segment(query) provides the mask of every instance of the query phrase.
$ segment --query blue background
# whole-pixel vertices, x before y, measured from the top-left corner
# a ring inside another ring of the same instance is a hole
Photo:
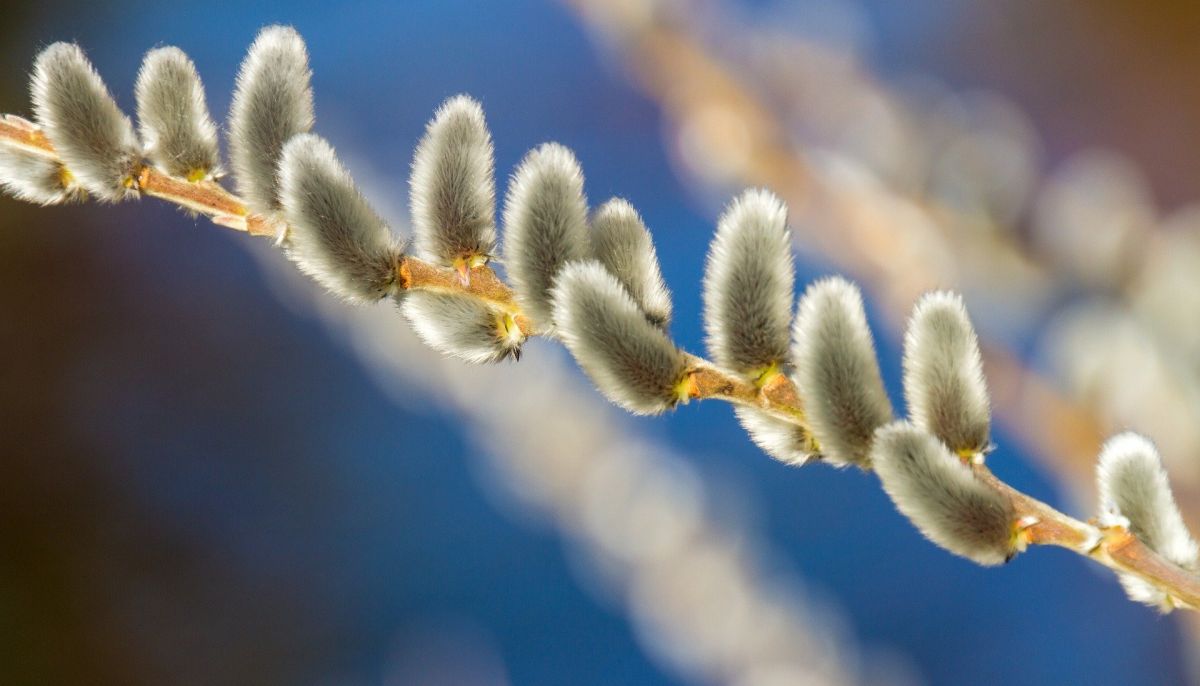
[[[7,683],[384,683],[399,662],[439,651],[440,641],[484,647],[513,684],[675,684],[677,679],[644,656],[625,617],[583,591],[553,530],[508,516],[480,488],[477,460],[455,417],[422,408],[420,397],[400,407],[378,389],[351,353],[316,323],[280,305],[240,238],[152,202],[114,207],[32,208],[0,199],[0,337],[5,381],[0,409],[0,520],[0,681]],[[309,41],[319,128],[350,160],[391,174],[389,206],[406,206],[409,156],[429,115],[445,97],[466,91],[483,101],[496,140],[497,177],[504,179],[527,149],[557,139],[579,154],[593,205],[616,193],[633,201],[655,233],[667,281],[676,293],[675,337],[687,349],[702,350],[698,287],[713,220],[708,204],[680,185],[666,159],[659,112],[593,44],[571,14],[556,3],[433,1],[400,3],[122,3],[104,7],[50,3],[17,11],[4,29],[2,112],[29,112],[21,78],[39,48],[54,40],[79,40],[126,109],[132,110],[132,84],[144,50],[163,43],[182,46],[205,76],[212,112],[225,113],[238,62],[260,26],[273,22],[293,23]],[[852,635],[867,648],[899,653],[930,684],[1164,684],[1184,682],[1183,642],[1176,621],[1126,601],[1114,579],[1066,552],[1038,550],[1001,569],[981,569],[936,549],[899,516],[870,476],[824,468],[787,469],[758,453],[720,404],[694,404],[666,418],[629,420],[637,431],[662,438],[717,482],[733,516],[758,527],[792,567],[845,611]],[[871,60],[885,73],[911,69],[939,72],[958,86],[1009,85],[1020,96],[1028,82],[954,60],[962,12],[933,1],[866,6],[876,37]],[[1017,487],[1065,506],[1054,487],[1002,432],[991,464]],[[879,349],[891,397],[900,399],[897,344],[884,336]],[[1028,106],[1056,128],[1058,114],[1033,94]],[[829,272],[822,264],[801,263],[802,282]],[[1177,179],[1166,194],[1193,190]],[[1071,144],[1052,137],[1051,153]]]

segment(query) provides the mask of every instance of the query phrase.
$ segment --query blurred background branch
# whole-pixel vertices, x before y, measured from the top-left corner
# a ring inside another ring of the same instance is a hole
[[[927,289],[951,287],[963,290],[984,334],[985,365],[999,418],[1089,509],[1097,449],[1106,435],[1129,427],[1157,437],[1187,519],[1200,523],[1200,343],[1195,306],[1200,300],[1200,211],[1189,205],[1167,215],[1154,204],[1148,182],[1134,163],[1116,152],[1087,150],[1074,154],[1046,178],[1040,166],[1044,147],[1033,122],[1015,104],[995,92],[960,94],[929,77],[883,79],[873,74],[851,43],[805,38],[776,27],[770,8],[754,15],[712,2],[566,0],[668,116],[668,139],[684,177],[710,190],[760,184],[781,192],[793,208],[799,246],[862,280],[883,308],[883,317],[897,333],[912,302]],[[819,3],[811,14],[835,21],[854,8],[848,3]],[[1028,364],[1020,356],[1031,344],[1040,350]]]
[[[1061,476],[1064,484],[1090,493],[1097,449],[1106,434],[1127,426],[1160,436],[1190,520],[1200,521],[1196,474],[1200,444],[1191,396],[1200,390],[1195,371],[1170,366],[1189,341],[1154,330],[1155,318],[1186,319],[1188,291],[1200,291],[1200,283],[1186,284],[1166,260],[1185,260],[1154,245],[1200,238],[1200,227],[1155,225],[1141,177],[1117,153],[1084,153],[1043,184],[1036,164],[1040,147],[1030,124],[1015,106],[992,92],[963,97],[942,89],[939,102],[879,82],[863,71],[855,55],[759,26],[742,25],[714,3],[701,3],[703,9],[670,2],[573,2],[585,20],[627,63],[636,79],[669,115],[669,140],[687,177],[708,187],[765,185],[786,194],[794,209],[800,251],[814,254],[865,281],[896,333],[916,298],[928,289],[962,288],[986,335],[985,361],[1001,419]],[[1113,354],[1082,369],[1079,347],[1088,346],[1092,359],[1107,352],[1096,342],[1113,338],[1122,322],[1088,320],[1085,331],[1060,329],[1101,303],[1127,317],[1145,347]],[[1138,300],[1140,282],[1132,285],[1116,262],[1128,263],[1146,282],[1169,278],[1179,290],[1160,294],[1162,314]],[[1068,348],[1041,370],[1023,362],[1018,355],[1051,317],[1041,345]],[[1183,379],[1166,372],[1133,382],[1156,364],[1187,373]],[[1154,418],[1182,414],[1177,426]]]
[[[715,518],[710,484],[689,463],[658,442],[628,433],[624,418],[570,370],[569,359],[554,345],[542,343],[518,365],[471,366],[438,355],[419,342],[402,319],[380,316],[378,309],[354,309],[319,292],[271,251],[254,251],[288,302],[312,311],[334,336],[344,339],[367,364],[376,382],[399,402],[434,402],[464,421],[473,442],[511,498],[545,520],[576,546],[584,583],[595,586],[604,598],[623,605],[647,651],[691,682],[742,684],[797,683],[813,684],[912,683],[902,670],[890,676],[870,669],[883,663],[863,664],[853,638],[844,631],[838,609],[771,560],[777,557],[754,531]]]

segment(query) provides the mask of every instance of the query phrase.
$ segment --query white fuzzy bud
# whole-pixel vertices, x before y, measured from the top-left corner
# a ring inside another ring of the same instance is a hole
[[[486,258],[494,254],[496,241],[493,145],[480,104],[464,94],[448,99],[436,112],[415,152],[411,178],[411,202],[415,249],[420,258],[446,266],[454,266],[456,261],[476,257]]]
[[[138,120],[146,156],[159,168],[171,175],[196,181],[220,175],[217,131],[208,110],[202,83],[193,63],[183,51],[175,47],[164,47],[150,51],[146,56],[138,76],[135,90],[138,109]]]
[[[665,284],[651,236],[635,208],[624,199],[615,198],[599,206],[592,218],[591,247],[593,257],[624,285],[650,322],[664,328],[669,324],[672,310],[671,295]]]
[[[794,329],[793,359],[796,366],[795,378],[811,429],[820,446],[823,458],[834,465],[854,464],[869,469],[871,443],[875,430],[892,420],[892,408],[884,388],[860,293],[854,285],[841,278],[833,277],[813,283],[801,299]]]
[[[496,309],[474,297],[452,293],[414,291],[406,295],[401,305],[403,313],[424,343],[441,352],[477,364],[496,362],[512,357],[519,359],[521,346],[525,339],[511,315]]]
[[[53,205],[83,199],[86,194],[61,162],[46,156],[33,153],[16,147],[0,144],[0,187],[13,196],[23,201],[46,205]]]
[[[894,422],[880,429],[875,436],[872,454],[873,464],[884,488],[898,509],[930,540],[951,552],[984,565],[997,565],[1007,561],[1015,552],[1014,536],[1016,516],[1010,501],[1001,493],[975,476],[970,466],[951,453],[945,445],[934,436],[906,422]]]
[[[788,358],[794,282],[790,237],[787,227],[787,209],[780,200],[766,190],[748,190],[731,203],[719,220],[717,232],[710,248],[704,281],[704,321],[709,351],[717,364],[743,374],[757,374],[774,365],[780,365]]]
[[[283,149],[280,164],[280,183],[284,214],[289,225],[288,255],[301,269],[335,294],[352,301],[374,302],[394,291],[397,265],[402,250],[387,226],[367,203],[327,142],[313,134],[302,134],[293,138]]]
[[[1097,486],[1102,508],[1101,524],[1108,525],[1119,523],[1127,525],[1130,532],[1150,548],[1167,560],[1194,573],[1200,566],[1200,551],[1188,530],[1172,494],[1168,477],[1156,448],[1150,441],[1135,433],[1126,432],[1109,439],[1102,448],[1097,469]],[[1173,607],[1164,593],[1141,579],[1122,574],[1121,582],[1132,599],[1166,610]]]
[[[553,323],[551,290],[558,272],[567,262],[584,258],[588,254],[587,205],[583,190],[583,174],[572,151],[558,144],[546,143],[527,154],[514,174],[506,197],[504,217],[505,230],[504,243],[505,265],[521,306],[541,329]]]
[[[283,147],[293,136],[310,131],[314,123],[313,98],[310,82],[311,77],[306,46],[297,32],[290,27],[271,26],[262,30],[250,48],[238,74],[230,113],[229,152],[239,190],[252,210],[262,213],[270,212],[280,207],[278,164]]]
[[[35,118],[70,172],[87,191],[102,200],[116,201],[135,193],[135,176],[139,159],[139,144],[131,121],[119,108],[99,76],[78,46],[62,42],[53,44],[41,52],[36,61],[32,79],[32,95]]]
[[[553,291],[554,321],[563,342],[595,384],[610,400],[636,414],[658,414],[671,408],[679,401],[680,387],[686,372],[687,360],[661,329],[649,322],[623,285],[600,264],[594,261],[571,262],[561,270]]]
[[[798,466],[804,464],[814,456],[809,452],[810,438],[804,428],[749,407],[734,406],[734,411],[740,423],[755,444],[770,456],[784,463]]]
[[[962,454],[980,454],[988,448],[990,419],[989,398],[983,374],[977,337],[961,299],[958,295],[946,292],[935,292],[926,295],[916,304],[904,340],[904,379],[905,395],[912,421],[917,426],[939,437],[952,451]]]

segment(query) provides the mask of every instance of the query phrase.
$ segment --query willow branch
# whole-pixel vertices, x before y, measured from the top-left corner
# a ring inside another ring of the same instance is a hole
[[[1051,545],[1066,548],[1088,557],[1117,572],[1136,576],[1166,593],[1177,605],[1194,610],[1200,608],[1200,578],[1162,559],[1122,527],[1102,529],[1070,517],[1000,481],[982,465],[975,466],[976,475],[1012,501],[1021,545]],[[136,190],[209,218],[213,223],[255,236],[277,238],[287,235],[288,226],[279,216],[252,213],[243,200],[214,181],[191,181],[171,176],[143,163],[134,174]],[[811,436],[800,394],[786,374],[775,374],[756,384],[696,356],[687,355],[686,397],[690,399],[716,399],[759,410],[804,429]],[[465,274],[405,255],[397,261],[397,284],[400,288],[459,294],[479,299],[510,314],[525,335],[539,335],[531,319],[523,313],[510,287],[488,266],[475,267]],[[0,144],[61,162],[48,138],[33,124],[17,116],[0,116]],[[819,453],[819,446],[810,438],[812,452]]]
[[[805,418],[802,403],[793,383],[784,374],[775,374],[765,383],[757,385],[718,367],[704,358],[689,354],[689,397],[695,399],[719,399],[730,403],[758,409],[776,417],[805,427]]]
[[[1030,545],[1046,545],[1064,548],[1087,557],[1119,573],[1138,577],[1167,594],[1178,607],[1193,610],[1200,609],[1200,577],[1163,559],[1123,527],[1099,528],[1092,524],[1075,519],[1003,482],[981,463],[973,467],[977,477],[994,488],[1011,502],[1015,516],[1014,527],[1019,530],[1019,547]],[[802,428],[811,436],[797,388],[786,375],[778,374],[760,388],[694,355],[691,360],[692,397],[721,399],[731,403],[758,408]]]
[[[1175,606],[1191,610],[1200,609],[1200,577],[1163,559],[1124,527],[1100,528],[1073,518],[1032,497],[1020,492],[1000,480],[982,465],[977,465],[976,474],[1009,498],[1020,521],[1033,522],[1021,530],[1022,542],[1027,544],[1057,546],[1082,554],[1119,573],[1138,577],[1168,595]]]
[[[217,225],[254,236],[276,239],[287,234],[287,226],[280,216],[253,213],[241,198],[214,181],[191,181],[169,175],[149,165],[143,163],[133,176],[136,190],[207,218]],[[510,288],[487,265],[470,269],[469,279],[463,279],[458,271],[405,255],[397,263],[397,283],[399,288],[471,295],[513,315],[524,333],[531,336],[535,329],[529,319],[521,314]],[[14,115],[2,115],[0,119],[0,144],[62,163],[52,144],[39,127],[25,119]]]
[[[1121,574],[1136,576],[1168,595],[1176,607],[1194,610],[1200,609],[1200,577],[1165,560],[1123,527],[1099,528],[1092,524],[1075,519],[1003,482],[981,463],[973,467],[977,477],[991,486],[1009,500],[1015,514],[1014,528],[1018,531],[1018,548],[1030,545],[1048,545],[1064,548],[1087,557]],[[797,388],[785,374],[774,376],[767,387],[757,388],[699,358],[693,358],[694,397],[722,399],[737,404],[756,407],[802,428],[811,436]]]

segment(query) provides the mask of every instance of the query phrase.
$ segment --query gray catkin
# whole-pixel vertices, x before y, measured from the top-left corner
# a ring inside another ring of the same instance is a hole
[[[672,309],[671,295],[662,276],[656,251],[650,234],[636,209],[626,200],[615,197],[602,205],[594,212],[591,222],[591,248],[593,257],[623,284],[650,322],[663,328],[669,325]]]
[[[810,450],[810,437],[803,427],[777,418],[754,408],[739,406],[734,406],[735,415],[754,443],[770,456],[786,464],[803,465],[814,457]]]
[[[854,285],[841,278],[833,277],[813,283],[801,299],[794,329],[793,359],[796,367],[795,378],[812,431],[820,445],[823,458],[834,465],[852,464],[865,468],[870,467],[870,449],[874,430],[892,420],[892,408],[884,388],[860,293]]]
[[[469,96],[461,95],[448,99],[436,112],[415,152],[410,183],[414,244],[417,255],[423,259],[447,266],[453,266],[457,260],[491,256],[495,250],[495,192],[493,146],[481,106]]]
[[[162,47],[147,53],[137,79],[135,91],[138,108],[138,121],[146,155],[154,165],[173,176],[197,180],[207,179],[220,175],[217,131],[208,110],[202,83],[193,63],[183,51],[175,47]]]
[[[596,208],[592,216],[592,256],[622,284],[652,324],[665,328],[671,321],[671,293],[662,277],[658,254],[654,248],[654,242],[641,217],[627,199],[614,198]]]
[[[337,295],[352,301],[372,303],[395,291],[396,268],[402,249],[387,227],[365,200],[327,142],[313,134],[302,134],[295,137],[284,147],[280,164],[280,182],[284,216],[290,226],[287,245],[287,254],[301,269]]]
[[[1014,531],[1016,516],[1009,500],[989,485],[976,478],[971,469],[934,436],[906,422],[895,422],[881,428],[874,437],[873,463],[883,487],[899,510],[930,540],[951,552],[984,565],[996,565],[1007,561],[1014,552]]]
[[[295,135],[310,131],[314,123],[313,99],[307,50],[299,34],[291,27],[271,26],[262,30],[250,48],[238,74],[230,113],[229,152],[238,187],[250,209],[265,214],[279,208],[278,161],[285,143]]]
[[[36,119],[65,165],[83,188],[100,200],[117,201],[135,193],[133,179],[139,163],[139,144],[131,121],[119,108],[82,50],[74,44],[59,42],[51,45],[40,53],[35,63],[32,79],[32,99]]]
[[[515,323],[502,312],[474,297],[452,293],[414,291],[406,295],[401,305],[403,313],[424,343],[443,353],[476,364],[495,362],[519,356],[524,337],[515,327]]]
[[[1162,557],[1186,570],[1197,571],[1200,567],[1200,551],[1185,524],[1176,503],[1159,453],[1149,440],[1133,432],[1125,432],[1108,440],[1102,448],[1097,469],[1097,488],[1102,507],[1101,524],[1108,525],[1127,522],[1130,532]],[[1164,609],[1170,608],[1164,593],[1141,579],[1128,575],[1121,575],[1120,581],[1132,599]]]
[[[622,284],[597,261],[588,260],[569,263],[560,272],[553,292],[554,320],[560,338],[595,384],[610,400],[636,414],[657,414],[668,410],[678,402],[678,387],[686,372],[687,360],[661,329],[649,322]]]
[[[744,374],[757,373],[770,366],[781,364],[788,358],[794,282],[790,238],[787,226],[787,209],[779,199],[766,190],[748,190],[734,200],[719,219],[717,232],[710,249],[704,280],[704,322],[709,351],[717,364]]]
[[[583,189],[583,174],[572,151],[556,143],[547,143],[531,151],[520,163],[511,181],[506,198],[504,216],[504,253],[506,269],[522,307],[539,328],[547,328],[553,321],[551,290],[559,270],[568,262],[586,257],[588,253],[587,204]]]
[[[18,199],[43,205],[53,205],[82,199],[87,195],[78,184],[69,181],[70,177],[62,163],[54,159],[14,147],[0,144],[0,186],[7,192]]]
[[[961,298],[950,292],[936,292],[925,295],[915,306],[905,335],[903,364],[905,396],[913,423],[937,436],[954,452],[979,454],[988,449],[990,417],[988,392],[983,374],[977,337]]]

